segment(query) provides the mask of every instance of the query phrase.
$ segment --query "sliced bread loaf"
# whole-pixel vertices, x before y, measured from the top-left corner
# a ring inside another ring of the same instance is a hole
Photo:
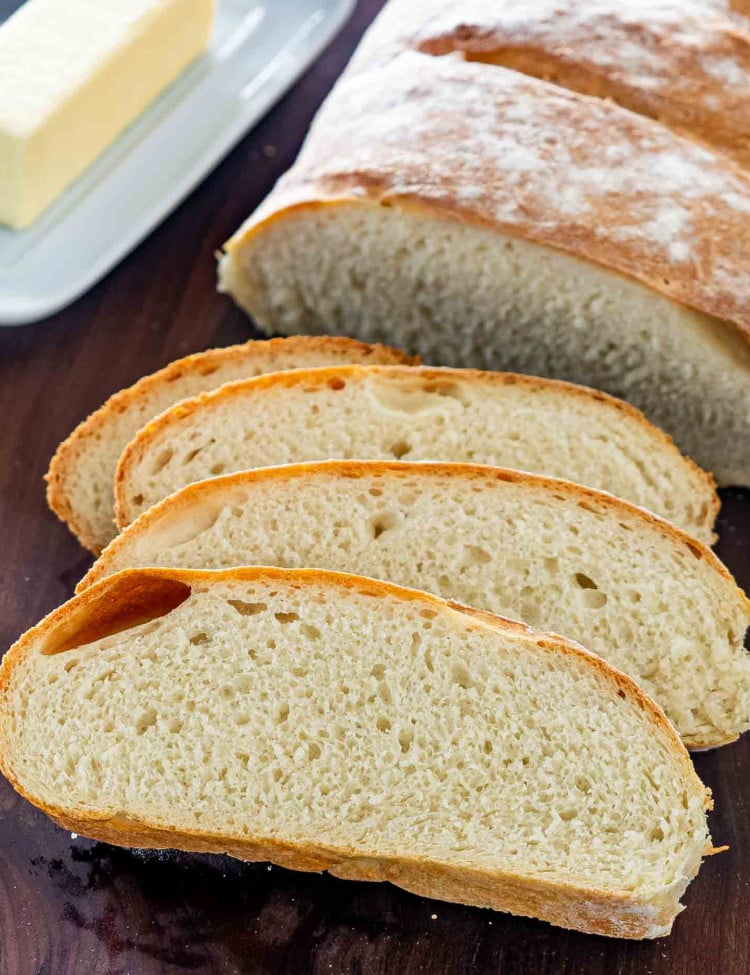
[[[488,463],[561,477],[611,492],[670,519],[700,539],[710,542],[718,501],[709,477],[679,453],[669,438],[648,423],[637,410],[596,391],[559,382],[509,374],[446,369],[346,366],[275,374],[232,385],[174,406],[140,431],[124,452],[117,470],[115,490],[118,522],[121,528],[159,500],[189,483],[232,471],[295,462],[335,458],[433,460]]]
[[[422,589],[574,638],[632,677],[661,705],[689,747],[704,748],[732,740],[750,724],[750,657],[742,647],[750,616],[750,603],[712,552],[670,524],[616,498],[571,483],[512,471],[468,465],[330,461],[239,473],[192,484],[146,512],[110,544],[79,587],[79,591],[118,570],[142,565],[214,569],[248,564],[338,569]]]
[[[49,616],[8,651],[0,670],[0,765],[13,786],[65,828],[118,845],[212,851],[355,879],[387,880],[417,893],[536,917],[584,931],[635,939],[668,934],[685,887],[709,850],[705,810],[709,800],[679,739],[663,714],[631,680],[571,642],[414,591],[338,573],[256,568],[215,573],[168,570],[130,571],[105,580]]]
[[[346,338],[295,336],[291,338],[249,342],[242,345],[208,350],[178,360],[115,394],[78,426],[60,446],[52,460],[46,477],[48,502],[53,511],[66,523],[84,546],[97,553],[115,536],[113,484],[117,462],[125,446],[148,421],[181,400],[218,387],[224,383],[278,370],[352,362],[363,363],[404,364],[417,361],[395,349],[380,345],[369,345]]]
[[[750,309],[748,302],[750,179],[734,162],[673,132],[662,121],[748,158],[750,34],[737,31],[716,3],[661,0],[658,5],[597,0],[470,2],[391,0],[318,114],[296,163],[227,244],[220,266],[220,284],[263,328],[277,333],[330,331],[407,345],[434,363],[518,371],[587,383],[633,402],[722,483],[750,484]]]

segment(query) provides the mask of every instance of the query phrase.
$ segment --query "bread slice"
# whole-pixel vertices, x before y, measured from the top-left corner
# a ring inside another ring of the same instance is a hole
[[[248,568],[218,573],[139,569],[108,578],[50,615],[12,648],[0,668],[0,765],[13,786],[65,828],[115,844],[218,852],[356,879],[387,880],[420,894],[532,916],[584,931],[633,939],[668,934],[685,887],[709,849],[705,810],[709,800],[675,731],[651,700],[628,678],[571,642],[414,591],[335,572]]]
[[[220,266],[220,286],[265,329],[278,333],[331,331],[406,345],[432,363],[510,370],[586,383],[631,401],[722,483],[750,484],[750,276],[748,272],[750,179],[731,162],[606,99],[587,97],[506,68],[426,53],[425,33],[436,24],[427,19],[413,50],[402,50],[370,68],[358,56],[318,114],[297,162],[227,244]],[[453,41],[471,30],[461,3],[439,21],[443,33],[454,19]],[[411,1],[400,0],[386,17],[409,25]],[[528,37],[529,4],[518,3],[510,15]],[[591,4],[545,4],[548,11]],[[614,52],[621,76],[633,48],[625,59]],[[621,3],[636,34],[631,5]],[[673,76],[666,72],[663,82],[673,93]],[[372,51],[380,28],[368,35]],[[614,50],[604,41],[605,61]],[[727,70],[726,60],[709,64]]]
[[[215,392],[183,402],[145,427],[127,447],[118,466],[115,491],[118,522],[121,528],[159,500],[191,482],[242,469],[329,458],[436,460],[488,463],[561,477],[608,491],[666,516],[702,540],[710,541],[718,503],[710,478],[679,453],[670,440],[634,409],[593,390],[524,376],[448,369],[346,366],[275,374],[229,385]]]
[[[278,370],[353,362],[362,363],[407,364],[418,361],[395,349],[380,345],[368,345],[346,338],[295,336],[291,338],[248,342],[242,345],[207,350],[178,360],[111,396],[104,405],[82,422],[60,446],[52,460],[46,477],[48,502],[53,511],[65,522],[86,548],[98,553],[115,535],[113,484],[117,462],[125,446],[146,423],[178,401],[218,387],[224,383]]]
[[[80,585],[78,591],[123,568],[154,566],[214,569],[247,564],[338,569],[424,590],[573,638],[636,680],[660,704],[689,747],[705,748],[731,741],[750,726],[750,658],[742,644],[750,619],[750,603],[713,552],[670,524],[616,498],[574,484],[513,471],[467,465],[329,461],[240,473],[192,484],[148,511],[113,541]]]

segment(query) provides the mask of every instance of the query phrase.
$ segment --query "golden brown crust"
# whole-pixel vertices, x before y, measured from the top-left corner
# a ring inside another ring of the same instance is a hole
[[[410,0],[409,4],[394,2],[360,48],[353,69],[359,71],[405,47],[439,57],[459,51],[466,59],[511,68],[586,95],[611,100],[634,112],[653,118],[677,132],[717,149],[747,169],[750,162],[750,22],[725,4],[662,0],[654,11],[611,0],[505,0],[500,4],[489,4],[484,0]]]
[[[394,348],[378,344],[370,345],[350,338],[329,336],[294,336],[262,340],[252,340],[240,345],[210,349],[175,360],[156,372],[143,377],[134,384],[113,394],[103,405],[81,422],[59,446],[51,461],[46,476],[48,505],[76,536],[84,547],[97,554],[100,550],[97,540],[91,537],[71,503],[68,485],[81,456],[100,437],[107,438],[109,425],[116,416],[149,404],[149,400],[166,386],[188,375],[208,377],[223,366],[247,363],[249,368],[280,355],[299,355],[303,360],[315,355],[339,355],[344,363],[352,358],[404,365],[418,364],[419,359]]]
[[[618,937],[641,938],[667,934],[674,915],[673,905],[646,906],[623,890],[589,889],[584,885],[553,883],[497,872],[431,863],[405,855],[396,859],[361,858],[355,850],[283,842],[267,837],[247,838],[173,829],[163,824],[101,813],[86,814],[50,804],[22,785],[14,774],[7,714],[3,715],[3,698],[7,695],[14,671],[28,655],[53,642],[60,627],[71,640],[71,619],[87,634],[104,606],[114,622],[118,605],[130,619],[139,598],[148,598],[148,584],[208,587],[230,583],[253,582],[267,579],[294,587],[320,586],[358,592],[372,597],[421,602],[435,611],[460,614],[464,622],[480,628],[527,634],[541,648],[580,659],[610,682],[618,696],[629,700],[645,715],[655,734],[669,750],[695,795],[702,794],[706,808],[710,808],[710,793],[701,783],[675,730],[655,703],[629,678],[580,646],[554,634],[538,633],[523,625],[418,591],[352,575],[313,569],[294,570],[262,567],[249,567],[220,571],[144,569],[128,570],[109,577],[54,611],[10,648],[0,666],[0,769],[16,790],[66,828],[116,844],[230,853],[242,859],[269,859],[282,865],[304,870],[328,869],[336,875],[352,879],[386,879],[417,893],[541,918],[563,926]]]
[[[720,504],[712,476],[679,451],[671,437],[648,421],[637,408],[604,392],[563,381],[511,373],[423,366],[412,367],[347,365],[342,367],[323,367],[262,375],[251,379],[226,384],[218,389],[181,402],[146,425],[123,451],[115,477],[115,504],[117,524],[122,531],[133,519],[126,494],[128,480],[152,441],[172,425],[203,409],[218,405],[231,398],[249,394],[262,394],[265,390],[303,386],[319,388],[337,380],[363,379],[370,374],[384,378],[415,377],[420,381],[435,382],[457,379],[463,382],[484,383],[495,385],[520,385],[532,389],[552,390],[560,394],[598,402],[627,416],[649,431],[649,435],[674,454],[701,481],[709,502],[705,524],[708,533],[713,526]]]
[[[250,839],[168,829],[134,819],[72,816],[68,810],[41,804],[13,782],[17,792],[36,804],[62,828],[109,844],[128,848],[177,849],[189,852],[226,854],[237,859],[254,862],[271,862],[281,867],[304,872],[327,872],[342,879],[377,882],[387,881],[409,892],[436,899],[542,919],[558,926],[598,935],[628,939],[661,937],[669,934],[674,919],[673,912],[665,907],[645,907],[625,893],[559,884],[500,872],[432,863],[415,857],[377,858],[318,844],[291,844],[269,837]]]
[[[361,51],[323,106],[297,161],[262,205],[225,246],[230,259],[268,226],[302,207],[387,206],[487,228],[557,249],[632,278],[670,299],[733,325],[745,344],[750,336],[750,310],[744,297],[750,284],[748,268],[750,180],[734,163],[678,135],[665,126],[600,98],[589,97],[506,68],[423,53],[417,48],[399,49],[372,64]],[[365,43],[373,50],[379,45],[377,24]]]

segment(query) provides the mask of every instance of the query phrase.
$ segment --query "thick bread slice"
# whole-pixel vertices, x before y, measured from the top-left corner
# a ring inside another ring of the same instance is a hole
[[[670,524],[616,498],[563,481],[494,468],[465,465],[330,461],[240,473],[191,485],[146,512],[112,542],[80,585],[79,590],[118,570],[142,565],[212,569],[248,564],[337,569],[422,589],[575,639],[638,681],[666,712],[689,747],[704,748],[731,741],[750,726],[750,656],[742,646],[750,618],[750,603],[713,552]]]
[[[275,374],[231,385],[177,405],[144,428],[126,448],[118,466],[115,490],[118,522],[121,528],[159,500],[191,482],[238,470],[295,462],[336,458],[472,461],[522,469],[564,478],[608,491],[663,515],[703,540],[710,541],[718,502],[710,478],[677,451],[670,439],[649,424],[637,410],[591,389],[526,376],[450,369],[346,366]]]
[[[606,100],[583,96],[505,68],[407,50],[372,68],[344,75],[319,114],[296,164],[227,245],[219,283],[263,328],[279,332],[328,330],[407,345],[434,363],[507,369],[587,383],[632,401],[723,483],[750,483],[750,369],[749,246],[750,179],[728,160]]]
[[[104,405],[82,422],[60,446],[52,460],[46,477],[48,502],[53,511],[66,523],[84,546],[97,553],[115,536],[113,484],[117,462],[125,446],[146,423],[178,401],[218,387],[224,383],[278,370],[353,362],[361,363],[406,364],[418,361],[397,350],[381,345],[368,345],[346,338],[295,336],[291,338],[248,342],[242,345],[207,350],[178,360],[111,396]]]
[[[167,570],[130,571],[107,579],[49,616],[8,651],[0,670],[0,765],[13,786],[65,828],[116,844],[212,851],[355,879],[387,880],[417,893],[527,915],[588,932],[636,939],[668,934],[682,893],[709,849],[705,810],[709,800],[678,737],[662,713],[631,680],[567,640],[410,590],[338,573],[257,568],[214,573]]]

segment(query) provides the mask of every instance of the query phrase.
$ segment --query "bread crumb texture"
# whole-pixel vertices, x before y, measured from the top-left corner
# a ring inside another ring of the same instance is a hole
[[[166,501],[113,544],[93,570],[93,577],[134,566],[222,568],[245,564],[341,569],[428,591],[571,637],[635,678],[664,709],[690,747],[704,747],[733,739],[750,724],[750,657],[742,646],[750,618],[750,603],[712,552],[638,509],[566,483],[507,471],[461,465],[352,463],[327,462],[208,481]]]
[[[116,489],[121,528],[160,499],[189,483],[242,469],[332,458],[439,460],[493,464],[561,477],[608,491],[673,520],[704,540],[711,539],[715,497],[711,481],[680,454],[668,439],[633,409],[593,391],[529,377],[460,370],[356,365],[259,377],[183,403],[144,429],[126,450],[119,464]]]
[[[60,807],[92,825],[117,817],[171,830],[177,846],[183,833],[214,837],[217,850],[254,837],[334,857],[420,863],[424,871],[473,871],[485,879],[484,903],[493,904],[492,881],[508,875],[579,890],[582,928],[587,929],[585,902],[611,898],[614,915],[631,917],[640,937],[652,921],[667,931],[682,891],[696,870],[706,846],[705,793],[671,728],[629,681],[561,640],[454,608],[429,596],[332,574],[245,570],[243,576],[176,573],[190,595],[168,614],[86,645],[48,654],[49,633],[12,652],[12,671],[6,661],[0,725],[5,770],[35,802]],[[554,896],[547,894],[524,912],[555,919]]]

